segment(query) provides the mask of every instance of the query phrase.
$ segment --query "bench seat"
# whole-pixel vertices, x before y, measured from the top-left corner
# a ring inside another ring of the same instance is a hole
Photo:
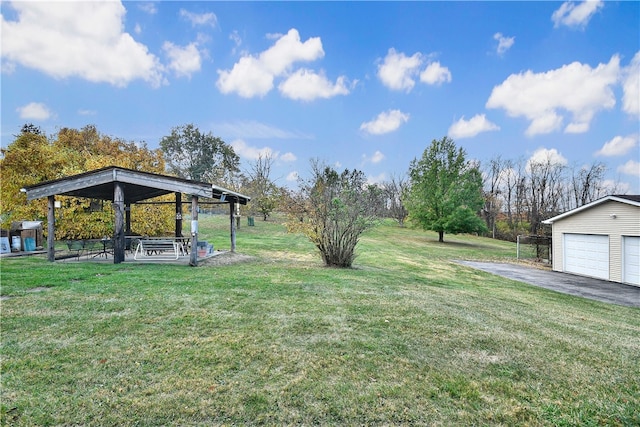
[[[184,250],[180,244],[174,240],[170,239],[139,239],[134,256],[134,260],[137,260],[141,257],[159,259],[168,259],[177,260],[181,254],[184,254]]]

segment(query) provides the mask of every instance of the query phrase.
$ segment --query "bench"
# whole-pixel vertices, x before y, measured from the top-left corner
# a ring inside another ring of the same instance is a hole
[[[177,260],[181,253],[184,254],[184,251],[179,243],[171,239],[139,239],[134,256],[134,260],[138,260],[138,256],[147,257],[153,257],[156,259],[172,259]],[[171,254],[166,254],[166,252],[171,252]]]
[[[75,255],[78,259],[79,260],[81,254],[84,250],[85,249],[85,245],[83,240],[68,240],[66,242],[69,252],[74,253],[75,253]]]

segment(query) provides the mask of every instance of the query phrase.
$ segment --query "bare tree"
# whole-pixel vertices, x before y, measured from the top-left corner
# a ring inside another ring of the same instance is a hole
[[[503,160],[499,155],[489,161],[488,167],[483,172],[483,190],[485,203],[482,211],[487,227],[492,232],[492,238],[496,238],[496,222],[498,215],[502,209],[501,188],[502,176],[506,173]]]
[[[287,209],[289,218],[287,222],[288,231],[304,233],[318,247],[325,265],[335,267],[351,267],[355,257],[355,248],[362,233],[376,222],[378,207],[374,205],[380,200],[379,195],[371,193],[377,191],[375,186],[367,185],[364,173],[356,170],[339,173],[318,161],[312,161],[312,179],[300,181],[300,191],[290,196]]]
[[[408,188],[408,183],[406,178],[392,175],[389,181],[385,181],[381,184],[384,200],[384,205],[387,211],[387,215],[397,221],[400,226],[402,227],[408,215],[408,211],[404,205],[403,199]]]
[[[271,178],[271,169],[275,161],[271,154],[262,155],[261,153],[252,165],[250,170],[246,172],[246,176],[245,191],[252,197],[251,210],[251,214],[260,214],[265,222],[279,203],[280,191]]]
[[[604,196],[604,175],[606,171],[605,165],[599,162],[595,162],[590,165],[582,167],[577,170],[574,168],[571,179],[571,187],[574,205],[571,208],[582,206]]]
[[[548,154],[545,159],[528,162],[529,182],[528,190],[529,200],[529,211],[530,233],[534,235],[538,234],[542,221],[558,213],[558,208],[562,193],[563,185],[563,175],[565,166],[555,161]]]

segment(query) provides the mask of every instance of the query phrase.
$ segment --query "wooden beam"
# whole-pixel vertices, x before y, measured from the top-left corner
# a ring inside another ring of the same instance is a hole
[[[47,257],[49,262],[55,262],[55,196],[48,196],[48,203],[47,226]]]
[[[113,207],[115,212],[114,231],[114,264],[122,263],[125,259],[125,245],[124,222],[124,198],[125,200],[123,184],[119,182],[114,182],[114,190]]]
[[[196,267],[198,264],[197,256],[198,257],[197,251],[198,237],[198,195],[192,195],[191,204],[191,218],[192,222],[191,227],[191,243],[190,260],[189,265]]]

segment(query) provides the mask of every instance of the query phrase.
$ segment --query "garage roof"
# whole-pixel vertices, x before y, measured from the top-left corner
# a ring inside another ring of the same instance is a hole
[[[134,170],[115,166],[111,166],[55,180],[48,181],[23,188],[27,195],[27,200],[32,200],[44,197],[59,195],[89,198],[114,201],[114,182],[125,184],[124,203],[133,203],[163,195],[177,192],[200,197],[213,198],[221,201],[238,203],[246,205],[250,198],[239,193],[207,183],[189,180],[181,178]]]
[[[614,201],[635,206],[640,207],[640,195],[611,195],[599,199],[575,209],[566,212],[546,220],[542,221],[543,224],[552,224],[557,221],[578,213],[585,210],[606,202],[610,201]]]

